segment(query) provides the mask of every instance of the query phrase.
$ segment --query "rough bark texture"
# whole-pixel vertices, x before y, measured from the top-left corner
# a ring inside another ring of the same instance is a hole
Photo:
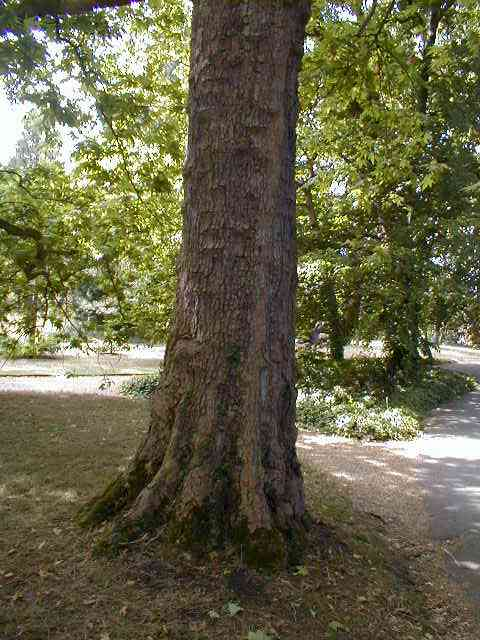
[[[334,278],[332,276],[325,279],[321,288],[321,292],[325,302],[326,317],[328,325],[329,337],[329,354],[332,359],[336,361],[342,361],[344,357],[345,338],[344,321],[341,315],[336,295]]]
[[[189,111],[190,129],[185,176],[185,211],[183,244],[174,329],[167,350],[163,384],[154,398],[150,431],[127,474],[111,485],[102,498],[84,510],[83,521],[91,523],[127,510],[115,530],[119,536],[137,534],[146,526],[163,526],[172,540],[203,548],[231,542],[241,545],[247,561],[266,565],[284,562],[288,548],[305,526],[303,482],[296,454],[294,331],[294,305],[296,277],[294,165],[298,67],[302,56],[305,24],[309,14],[309,0],[245,1],[195,0],[193,13]]]
[[[408,217],[402,212],[395,211],[385,227],[389,244],[392,263],[389,275],[389,282],[384,295],[384,348],[386,359],[387,383],[393,389],[402,379],[412,381],[418,377],[421,359],[419,350],[421,346],[420,317],[420,298],[423,287],[422,277],[416,265],[417,255]]]

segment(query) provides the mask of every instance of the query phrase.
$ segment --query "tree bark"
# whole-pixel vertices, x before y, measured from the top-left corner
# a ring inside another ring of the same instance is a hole
[[[336,295],[334,279],[333,275],[325,278],[321,290],[325,303],[326,317],[328,325],[329,337],[329,348],[330,358],[336,361],[344,361],[344,356],[345,338],[344,321],[341,316]]]
[[[245,1],[195,0],[193,10],[189,113],[190,123],[185,177],[185,205],[183,243],[174,328],[167,348],[163,383],[154,397],[150,431],[126,474],[115,481],[101,498],[86,507],[80,517],[87,525],[118,514],[113,529],[114,542],[138,535],[146,528],[164,526],[169,538],[192,547],[209,548],[231,543],[240,545],[247,563],[274,565],[283,563],[306,522],[302,476],[296,453],[295,401],[294,312],[296,277],[294,160],[297,111],[297,81],[310,0]]]
[[[384,321],[384,345],[388,385],[393,389],[401,378],[409,382],[415,381],[418,377],[420,370],[421,358],[419,350],[421,345],[420,318],[420,307],[421,277],[415,262],[415,250],[412,237],[409,233],[409,225],[402,219],[390,235],[392,251],[392,265],[389,285],[386,289]]]

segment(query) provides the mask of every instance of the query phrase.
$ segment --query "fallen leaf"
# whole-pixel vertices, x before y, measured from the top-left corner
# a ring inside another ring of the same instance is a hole
[[[225,605],[225,609],[228,614],[233,617],[243,610],[243,609],[238,603],[234,602],[229,602]]]
[[[261,630],[253,632],[251,630],[248,634],[248,640],[273,640],[271,636],[270,636]]]
[[[218,619],[221,617],[219,613],[216,611],[212,609],[213,610],[208,611],[208,614],[211,619]]]

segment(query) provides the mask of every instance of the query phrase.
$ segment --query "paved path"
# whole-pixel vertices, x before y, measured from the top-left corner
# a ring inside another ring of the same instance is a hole
[[[432,538],[444,542],[450,572],[454,578],[460,582],[471,597],[480,603],[480,391],[475,391],[462,399],[437,409],[427,422],[424,436],[420,441],[420,449],[417,461],[417,477],[424,490],[426,508],[430,518]],[[462,356],[448,366],[453,369],[473,375],[480,381],[480,356],[466,357]]]
[[[385,446],[392,452],[409,459],[414,464],[416,480],[422,491],[432,539],[444,546],[449,573],[464,587],[469,596],[480,602],[480,391],[474,391],[461,399],[439,407],[426,421],[424,434],[412,442],[389,443]],[[480,380],[480,353],[474,350],[455,347],[442,348],[441,357],[449,360],[445,367],[452,370],[466,373]]]

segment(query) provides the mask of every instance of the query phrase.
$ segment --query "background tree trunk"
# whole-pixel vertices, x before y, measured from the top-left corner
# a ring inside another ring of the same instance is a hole
[[[298,67],[303,53],[304,32],[309,10],[310,0],[265,2],[256,0],[234,3],[229,0],[194,1],[193,13],[189,109],[190,127],[185,175],[185,210],[183,243],[174,328],[167,349],[163,383],[154,398],[150,429],[129,470],[106,490],[105,494],[82,511],[83,523],[95,523],[123,511],[114,528],[114,541],[137,534],[144,529],[165,525],[169,538],[194,547],[217,546],[230,542],[242,545],[246,560],[253,563],[276,564],[284,561],[291,541],[302,531],[305,521],[303,482],[296,454],[295,400],[294,315],[296,276],[294,165]]]
[[[329,334],[329,354],[332,359],[336,361],[343,361],[344,357],[345,338],[344,321],[341,315],[336,295],[334,279],[333,275],[325,279],[322,286],[322,294],[325,300],[326,316]]]

